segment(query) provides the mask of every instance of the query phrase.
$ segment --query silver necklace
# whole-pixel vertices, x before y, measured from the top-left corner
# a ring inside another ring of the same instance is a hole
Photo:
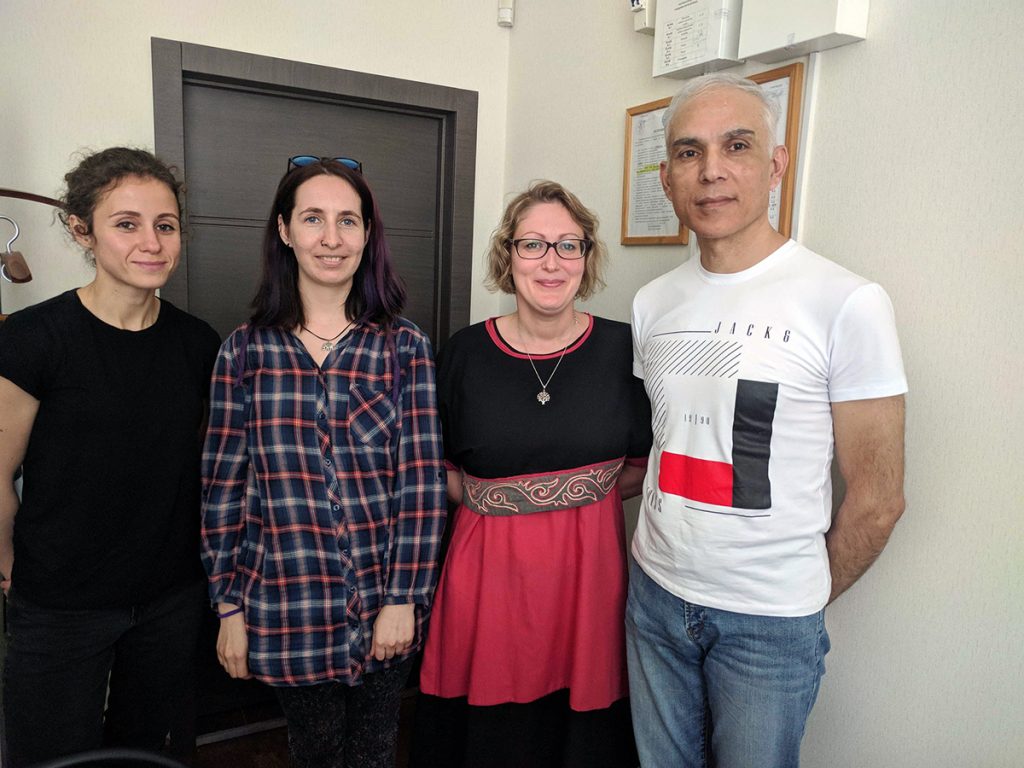
[[[327,353],[333,350],[341,336],[352,326],[354,321],[351,321],[339,332],[333,336],[327,338],[320,336],[303,325],[299,325],[301,329],[323,342],[321,349]]]
[[[561,352],[554,368],[546,381],[542,379],[536,367],[532,357],[526,346],[525,338],[522,333],[521,326],[517,315],[517,328],[519,332],[519,337],[537,380],[541,385],[541,389],[536,396],[537,401],[543,406],[550,402],[551,396],[547,390],[548,386],[558,369],[560,365],[568,347],[571,343],[572,339],[564,346]],[[578,322],[577,317],[575,312],[573,312],[573,326],[575,327]]]

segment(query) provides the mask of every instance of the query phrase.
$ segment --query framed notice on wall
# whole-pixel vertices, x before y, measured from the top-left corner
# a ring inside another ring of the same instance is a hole
[[[666,98],[627,109],[625,140],[622,212],[621,243],[626,245],[643,244],[686,244],[688,232],[680,226],[671,203],[665,196],[660,179],[660,163],[666,156],[665,140],[662,117],[672,99]]]
[[[787,237],[791,237],[793,225],[793,201],[796,170],[799,154],[800,121],[803,87],[803,63],[799,62],[784,67],[748,76],[749,79],[760,84],[770,98],[780,105],[780,115],[775,142],[786,146],[789,154],[789,163],[780,186],[771,193],[769,205],[769,218],[773,227],[781,234]]]

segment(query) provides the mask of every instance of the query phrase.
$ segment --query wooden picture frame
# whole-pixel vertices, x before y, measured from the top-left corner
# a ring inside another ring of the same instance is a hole
[[[679,224],[671,203],[664,194],[660,179],[660,163],[665,157],[665,144],[662,117],[672,98],[665,98],[626,109],[626,116],[621,227],[620,243],[624,245],[644,245],[687,244],[689,232]]]
[[[770,97],[780,101],[780,116],[775,143],[786,145],[789,155],[789,163],[779,187],[772,192],[769,208],[769,218],[778,232],[787,237],[792,236],[794,214],[793,203],[797,165],[800,155],[799,141],[803,88],[803,62],[797,62],[787,66],[747,76],[751,80],[762,85]]]

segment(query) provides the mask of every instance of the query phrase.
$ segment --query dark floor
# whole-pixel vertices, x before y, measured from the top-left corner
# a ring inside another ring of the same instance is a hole
[[[277,727],[272,729],[198,747],[195,765],[199,768],[287,768],[287,733],[285,727]],[[409,689],[403,695],[400,717],[398,757],[396,768],[407,768],[411,743],[411,728],[415,707],[416,689]],[[244,722],[223,723],[224,728],[257,723],[265,717],[280,717],[279,713],[256,710],[248,713],[240,713],[235,717],[241,717]]]
[[[195,765],[201,768],[288,768],[286,728],[276,728],[272,730],[203,746],[198,749]]]

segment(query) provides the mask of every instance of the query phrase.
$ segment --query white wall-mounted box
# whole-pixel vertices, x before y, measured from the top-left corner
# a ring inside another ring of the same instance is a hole
[[[869,0],[744,0],[738,55],[744,59],[750,58],[770,63],[863,40],[867,33]]]
[[[655,30],[656,8],[657,0],[634,0],[631,7],[633,17],[634,31],[649,35],[654,35]]]
[[[660,0],[657,4],[653,64],[653,75],[677,78],[687,78],[736,65],[741,62],[737,52],[739,41],[742,0]]]

